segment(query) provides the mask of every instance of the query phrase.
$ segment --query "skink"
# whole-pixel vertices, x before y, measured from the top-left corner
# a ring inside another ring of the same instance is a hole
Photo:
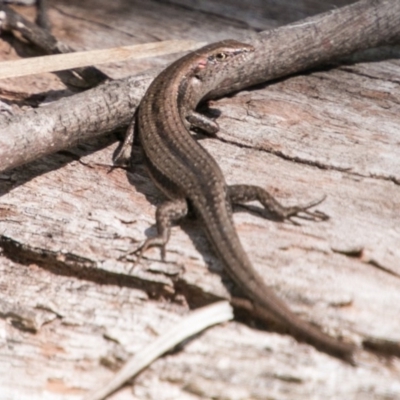
[[[288,219],[301,213],[305,213],[318,220],[322,214],[308,210],[318,202],[302,207],[284,207],[262,188],[250,185],[238,185],[228,186],[218,165],[208,152],[193,138],[189,130],[194,127],[214,135],[218,128],[218,124],[195,111],[198,104],[214,92],[227,93],[232,85],[242,79],[239,72],[248,63],[254,50],[252,46],[230,40],[209,45],[185,56],[168,67],[152,82],[139,107],[137,120],[140,142],[143,148],[146,167],[154,183],[170,199],[157,208],[156,215],[158,236],[147,239],[140,251],[140,255],[151,246],[161,246],[163,258],[172,223],[185,216],[189,210],[193,210],[202,223],[209,239],[229,274],[244,293],[253,303],[267,311],[286,325],[295,336],[312,344],[323,351],[350,361],[355,347],[332,338],[298,317],[276,296],[253,267],[241,244],[235,229],[232,217],[232,204],[257,200],[267,209],[283,219]]]

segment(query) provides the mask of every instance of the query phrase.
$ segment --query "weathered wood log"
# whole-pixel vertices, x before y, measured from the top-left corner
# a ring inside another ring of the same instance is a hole
[[[256,268],[293,310],[331,334],[360,343],[357,366],[353,368],[279,332],[279,327],[262,325],[239,311],[237,321],[213,328],[170,355],[158,360],[135,380],[133,388],[124,389],[117,395],[126,399],[275,398],[299,398],[394,399],[400,396],[398,345],[400,341],[400,248],[399,136],[398,119],[400,104],[398,49],[393,47],[361,54],[357,60],[315,70],[213,102],[210,106],[220,111],[218,139],[204,138],[202,142],[222,166],[229,183],[251,182],[273,191],[286,204],[304,202],[326,194],[328,199],[318,207],[332,217],[324,223],[303,223],[301,227],[276,222],[244,209],[236,209],[235,220],[240,237]],[[185,315],[189,309],[225,297],[235,291],[195,221],[186,221],[174,229],[164,264],[155,249],[136,267],[133,258],[123,256],[154,230],[154,208],[162,199],[138,160],[133,173],[111,168],[111,157],[117,146],[114,136],[88,141],[100,120],[95,119],[81,133],[80,145],[0,174],[0,369],[0,398],[77,399],[112,375],[121,362]],[[247,14],[234,2],[202,3],[203,11],[150,1],[67,1],[54,1],[50,15],[56,37],[77,49],[109,47],[163,39],[193,39],[212,42],[227,37],[243,39],[252,27],[272,27],[326,10],[327,3],[310,3],[310,8],[283,2],[271,9],[266,1],[254,13],[254,26],[249,16],[253,1],[246,2]],[[36,105],[46,98],[49,109],[60,103],[51,103],[52,97],[72,94],[51,74],[0,82],[0,96],[18,113],[18,106]],[[158,59],[101,68],[106,74],[119,79],[152,68],[160,68],[173,58]],[[14,48],[25,56],[35,51],[8,36],[0,44],[0,54],[3,59],[17,58]],[[273,10],[279,18],[261,18]],[[363,342],[381,352],[363,350]],[[21,113],[41,113],[44,106]],[[19,10],[32,18],[30,9]]]

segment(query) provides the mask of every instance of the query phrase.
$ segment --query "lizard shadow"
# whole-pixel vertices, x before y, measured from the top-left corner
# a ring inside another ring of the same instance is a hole
[[[196,216],[194,212],[190,211],[188,215],[180,220],[172,226],[172,229],[177,226],[183,230],[190,239],[195,249],[202,259],[208,270],[212,273],[220,276],[223,284],[229,293],[236,298],[245,299],[246,297],[236,284],[225,271],[223,263],[214,252],[211,244],[201,226],[201,222]],[[141,147],[133,146],[133,158],[135,162],[127,171],[128,180],[135,188],[139,192],[144,195],[147,201],[156,207],[168,199],[151,181],[149,176],[142,162],[141,157]],[[265,330],[283,333],[289,332],[284,325],[272,317],[267,321],[265,317],[261,318],[257,314],[239,306],[235,308],[235,314],[236,320],[260,329]],[[208,304],[219,299],[219,298],[201,290],[201,288],[190,285],[183,279],[180,279],[174,283],[178,294],[183,294],[187,303],[192,308],[197,308]],[[282,220],[262,207],[251,204],[249,205],[235,204],[233,207],[233,213],[244,212],[276,222],[282,222]],[[154,223],[143,232],[147,239],[157,236],[157,229],[154,217]],[[151,261],[162,261],[161,253],[153,255],[149,259],[144,255],[144,259]],[[168,242],[166,248],[166,262],[168,262]]]
[[[250,302],[242,291],[225,270],[224,264],[214,252],[213,248],[201,226],[201,221],[191,211],[187,216],[173,225],[172,229],[178,227],[183,230],[188,237],[210,273],[219,275],[222,283],[234,301],[232,303],[234,310],[235,320],[255,329],[293,336],[293,332],[271,315],[266,312],[261,315],[255,310],[248,306]],[[199,286],[191,284],[180,276],[174,281],[175,295],[182,295],[191,309],[195,309],[222,299],[215,294],[205,291]],[[139,191],[144,195],[147,201],[156,206],[162,204],[167,198],[155,187],[149,190],[149,186],[143,180],[144,176],[150,180],[142,165],[139,169],[135,170],[133,174],[128,173],[128,181]],[[249,212],[255,215],[274,221],[280,221],[275,217],[258,206],[235,205],[232,212]],[[155,222],[143,232],[147,239],[157,235],[157,228]],[[161,249],[159,253],[153,253],[150,258],[144,257],[145,262],[162,261]],[[164,262],[168,262],[169,247],[167,242],[166,249],[166,258]],[[183,273],[187,272],[183,267]]]
[[[213,251],[212,246],[200,226],[199,219],[193,220],[194,215],[190,214],[178,222],[177,224],[189,237],[198,253],[203,259],[204,263],[209,271],[214,274],[218,274],[221,278],[222,283],[230,294],[230,301],[234,311],[235,320],[258,330],[272,332],[291,336],[301,343],[306,343],[327,354],[342,360],[354,366],[353,358],[345,354],[344,356],[329,349],[314,343],[308,338],[292,329],[291,326],[280,320],[270,312],[259,307],[250,300],[227,273],[224,267],[223,263]],[[218,294],[206,291],[199,285],[195,285],[188,282],[180,274],[174,280],[174,295],[172,299],[177,298],[184,298],[189,307],[193,309],[204,306],[221,299]],[[155,205],[162,204],[162,199],[166,199],[164,195],[160,192],[154,197],[136,185],[134,180],[127,179],[144,195],[149,202]],[[154,224],[144,231],[148,239],[157,236],[157,226]],[[246,208],[257,215],[264,214],[264,210],[254,207]],[[149,262],[156,261],[162,261],[161,251],[159,257],[152,256]],[[166,245],[166,257],[164,261],[168,262],[168,242]],[[188,272],[182,267],[183,273]],[[235,212],[239,207],[234,207]],[[266,213],[265,218],[269,219]]]

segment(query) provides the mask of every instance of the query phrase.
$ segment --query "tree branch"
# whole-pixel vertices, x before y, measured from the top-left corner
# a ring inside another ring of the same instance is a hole
[[[241,80],[233,83],[228,90],[215,91],[210,97],[217,97],[236,90],[314,67],[347,55],[356,51],[391,43],[400,38],[400,1],[378,0],[362,0],[352,5],[326,13],[274,30],[262,32],[252,43],[256,48],[253,61],[241,72]],[[83,93],[60,100],[40,109],[33,109],[23,114],[10,117],[0,123],[0,172],[34,160],[42,156],[61,150],[128,124],[146,89],[156,74],[155,71],[107,83]]]

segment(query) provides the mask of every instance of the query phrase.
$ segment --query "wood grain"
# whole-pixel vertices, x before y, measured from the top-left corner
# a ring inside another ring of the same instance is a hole
[[[0,175],[0,241],[2,249],[0,261],[0,399],[78,399],[110,377],[122,362],[179,320],[189,309],[227,296],[233,288],[195,221],[189,220],[174,228],[165,263],[161,262],[158,251],[149,252],[144,261],[132,269],[133,259],[118,259],[154,231],[154,210],[163,199],[146,175],[137,152],[135,170],[110,169],[112,155],[117,146],[115,135],[82,142],[70,150],[51,155]],[[357,59],[281,80],[210,103],[211,108],[221,111],[219,139],[205,138],[201,141],[222,166],[229,183],[254,183],[272,191],[285,204],[303,203],[325,194],[328,199],[318,207],[332,217],[324,223],[303,223],[300,227],[275,222],[243,209],[236,209],[235,220],[241,240],[258,270],[295,312],[334,335],[341,335],[360,344],[367,337],[400,343],[400,249],[400,188],[399,147],[400,75],[398,50],[393,47],[359,55]],[[399,397],[400,358],[360,350],[354,369],[287,336],[242,315],[240,320],[212,329],[158,361],[114,397],[120,399],[302,399],[307,398],[352,399],[395,399]],[[223,2],[198,11],[169,2],[88,0],[84,2],[57,0],[50,13],[56,36],[75,48],[102,48],[163,39],[214,41],[227,37],[241,39],[249,30],[272,27],[326,10],[327,3],[304,1],[304,8],[291,2],[247,2],[256,8],[254,27],[248,13],[244,22],[240,20],[244,3],[232,2],[227,19]],[[15,111],[72,94],[53,74],[0,81],[0,97]],[[173,58],[159,58],[109,66],[102,70],[117,79],[164,65]],[[8,36],[0,41],[1,60],[36,54],[34,50]],[[20,9],[29,17],[34,16],[30,9]],[[343,0],[329,3],[344,6]]]

